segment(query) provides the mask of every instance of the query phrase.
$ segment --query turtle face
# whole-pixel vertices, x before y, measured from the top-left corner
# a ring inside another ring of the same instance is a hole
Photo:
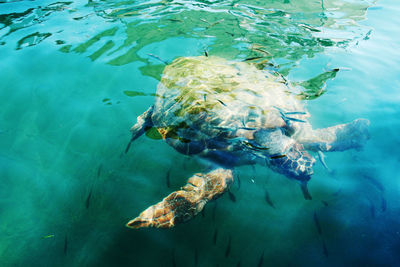
[[[269,166],[274,170],[285,175],[286,176],[303,182],[308,181],[313,173],[312,167],[315,161],[315,159],[304,149],[303,145],[299,144],[293,139],[286,135],[284,130],[279,128],[277,129],[261,129],[254,133],[254,140],[257,145],[265,150],[263,152],[259,151],[255,154],[259,157],[263,158],[268,166]]]

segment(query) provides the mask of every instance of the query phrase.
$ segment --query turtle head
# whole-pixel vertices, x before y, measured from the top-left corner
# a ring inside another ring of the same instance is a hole
[[[279,128],[277,129],[262,129],[255,132],[254,139],[256,146],[266,149],[262,153],[258,153],[258,156],[263,158],[268,166],[269,166],[274,170],[285,175],[285,176],[304,182],[308,181],[313,173],[313,166],[315,159],[304,149],[303,145],[299,144],[292,138],[286,135],[284,130]]]

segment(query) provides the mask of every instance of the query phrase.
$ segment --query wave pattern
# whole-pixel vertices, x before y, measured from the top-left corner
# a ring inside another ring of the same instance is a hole
[[[149,68],[151,60],[147,54],[140,53],[141,49],[151,44],[162,42],[171,38],[193,38],[199,42],[198,54],[205,48],[209,53],[230,58],[258,58],[273,59],[280,63],[279,70],[286,75],[297,61],[304,57],[311,57],[327,48],[338,47],[345,47],[367,36],[370,30],[357,24],[364,19],[368,8],[373,5],[374,1],[292,1],[286,0],[282,2],[249,0],[245,1],[126,1],[107,0],[109,1],[89,1],[84,5],[73,2],[56,2],[43,6],[31,7],[20,12],[0,14],[0,43],[5,45],[9,36],[22,29],[26,29],[23,36],[17,39],[16,49],[35,45],[48,38],[61,47],[61,52],[71,52],[86,55],[93,60],[101,60],[112,65],[122,65],[141,60]],[[61,17],[65,21],[64,26],[51,28],[52,32],[40,32],[41,26]],[[144,74],[155,72],[150,70],[143,70]],[[17,5],[9,3],[2,6]],[[57,17],[52,15],[58,13]]]

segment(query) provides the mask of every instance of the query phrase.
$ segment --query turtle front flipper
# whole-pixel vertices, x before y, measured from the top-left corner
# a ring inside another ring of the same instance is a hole
[[[131,143],[143,134],[146,130],[150,129],[153,125],[152,119],[151,119],[153,112],[153,106],[149,107],[144,113],[137,117],[137,121],[135,125],[132,126],[130,130],[132,133],[132,137],[125,150],[126,154],[129,150]]]
[[[297,139],[306,149],[314,151],[343,151],[349,149],[360,149],[366,142],[369,138],[368,125],[369,127],[369,120],[365,119],[358,119],[346,124],[342,124],[326,128],[313,130],[311,128],[307,129],[300,134]]]
[[[148,208],[144,211],[136,218],[128,222],[126,226],[135,229],[147,227],[166,228],[170,228],[180,223],[188,221],[200,212],[208,201],[218,198],[222,194],[227,191],[233,180],[232,170],[220,168],[205,174],[198,173],[189,178],[188,183],[179,190],[172,193],[165,198],[160,202]]]

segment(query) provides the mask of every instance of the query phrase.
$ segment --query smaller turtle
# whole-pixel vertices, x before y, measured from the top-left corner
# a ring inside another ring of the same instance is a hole
[[[131,128],[132,138],[127,150],[132,142],[151,128],[156,129],[167,143],[181,153],[205,159],[209,162],[212,169],[207,173],[197,173],[190,178],[185,186],[169,195],[160,202],[143,211],[138,217],[128,222],[127,226],[132,228],[151,227],[169,228],[192,218],[202,210],[207,202],[216,198],[228,190],[233,181],[233,168],[240,165],[257,163],[268,166],[275,171],[300,182],[306,200],[311,198],[306,186],[313,173],[313,165],[315,160],[307,151],[341,151],[353,148],[360,149],[368,138],[368,119],[358,119],[350,123],[322,129],[313,129],[307,119],[309,115],[302,101],[298,99],[294,93],[294,89],[278,76],[267,71],[258,69],[253,65],[246,62],[236,62],[213,56],[180,57],[166,66],[157,89],[155,104],[137,118],[137,123]]]

